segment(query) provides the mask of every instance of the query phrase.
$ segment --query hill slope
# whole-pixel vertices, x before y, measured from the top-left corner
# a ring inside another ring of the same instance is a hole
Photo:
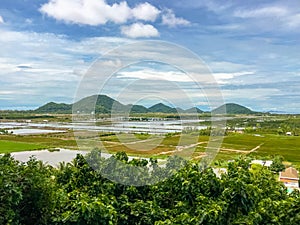
[[[125,111],[126,107],[124,105],[117,101],[105,95],[91,95],[93,96],[86,97],[80,100],[73,104],[73,112],[79,111],[88,113],[94,111],[94,109],[96,113],[110,113],[113,107],[114,112],[115,111]],[[95,105],[95,109],[93,108]]]
[[[51,102],[44,105],[33,111],[39,113],[65,113],[67,114],[72,113],[72,109],[75,112],[79,111],[82,112],[89,113],[93,112],[106,114],[107,113],[111,113],[113,108],[113,112],[121,112],[142,113],[146,113],[150,112],[157,113],[203,113],[203,111],[196,107],[191,108],[186,110],[179,108],[174,108],[161,103],[156,104],[148,108],[141,105],[136,105],[128,104],[130,105],[125,105],[114,99],[108,96],[104,95],[91,95],[93,96],[86,97],[78,101],[73,104],[57,103]],[[225,111],[228,114],[254,114],[257,113],[243,106],[233,103],[227,103],[211,111],[214,113],[219,114]],[[95,105],[95,109],[91,108]]]
[[[150,107],[149,110],[150,112],[159,113],[177,113],[177,110],[174,108],[167,106],[162,103],[157,103],[159,104],[156,104]]]
[[[216,114],[223,114],[223,112],[224,112],[228,114],[253,114],[257,113],[253,111],[246,107],[242,106],[238,104],[232,103],[227,103],[211,111]]]
[[[36,113],[64,113],[69,114],[67,113],[72,113],[72,104],[58,103],[50,102],[40,107],[35,110]]]
[[[199,113],[203,113],[203,111],[196,107],[193,107],[191,108],[183,111],[186,113],[195,113],[195,112]]]

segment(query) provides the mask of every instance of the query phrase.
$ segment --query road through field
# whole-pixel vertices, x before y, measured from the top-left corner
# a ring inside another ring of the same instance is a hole
[[[181,152],[186,149],[192,148],[198,146],[198,145],[207,143],[207,141],[203,141],[205,142],[198,142],[190,145],[182,146],[177,146],[175,150],[167,151],[158,153],[157,155],[164,155],[172,153]]]
[[[229,149],[227,148],[220,148],[220,151],[224,152],[228,151],[232,152],[243,153],[248,154],[253,152],[259,149],[264,143],[261,143],[261,144],[248,151],[246,150]]]

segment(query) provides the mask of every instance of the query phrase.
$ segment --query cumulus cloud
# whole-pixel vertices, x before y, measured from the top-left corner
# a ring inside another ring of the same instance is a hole
[[[132,9],[132,13],[134,17],[135,18],[139,20],[150,21],[154,22],[159,14],[160,14],[160,10],[158,10],[158,9],[147,2],[138,5],[134,8]]]
[[[116,3],[112,5],[108,5],[104,0],[81,0],[77,1],[71,0],[50,0],[49,2],[41,6],[40,11],[45,14],[58,20],[62,20],[68,22],[80,24],[93,25],[98,25],[105,24],[110,21],[117,23],[123,23],[127,21],[130,16],[131,11],[129,7],[126,2]]]
[[[129,42],[129,40],[124,38],[108,37],[100,37],[88,38],[78,41],[68,39],[64,36],[46,33],[25,32],[11,31],[0,28],[0,44],[1,48],[0,65],[0,70],[1,90],[0,95],[1,103],[0,107],[30,106],[32,108],[39,106],[48,101],[53,101],[72,102],[79,81],[90,65],[97,57],[107,51],[118,46]]]
[[[165,25],[170,26],[168,27],[185,26],[190,25],[190,23],[189,21],[182,18],[176,17],[173,11],[171,10],[167,10],[165,14],[162,17],[162,24]]]
[[[135,23],[129,26],[122,26],[121,29],[121,33],[126,36],[131,38],[146,37],[155,37],[159,36],[159,33],[157,29],[153,26],[149,24],[137,23]]]
[[[0,24],[3,23],[4,23],[3,17],[0,15]]]
[[[50,17],[67,22],[79,24],[90,25],[94,26],[99,25],[103,25],[109,22],[118,23],[116,24],[125,23],[131,19],[149,21],[155,21],[160,12],[157,8],[147,2],[139,4],[136,7],[132,8],[129,7],[126,1],[121,2],[110,5],[104,0],[50,0],[49,2],[41,6],[40,11]]]

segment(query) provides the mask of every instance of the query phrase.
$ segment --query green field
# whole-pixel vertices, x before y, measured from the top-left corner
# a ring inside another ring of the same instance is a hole
[[[14,152],[27,151],[34,150],[45,149],[45,146],[38,144],[32,143],[20,142],[10,141],[6,141],[0,140],[0,153],[7,153]]]
[[[139,135],[120,134],[116,135],[112,134],[101,134],[100,137],[82,137],[81,143],[86,143],[86,146],[102,146],[108,151],[112,153],[120,151],[124,151],[129,154],[149,157],[154,156],[163,158],[174,153],[178,145],[187,147],[183,151],[190,151],[189,145],[198,142],[194,156],[199,158],[200,155],[206,151],[208,136],[200,136],[188,134],[175,134],[163,136],[159,135]],[[257,158],[267,158],[276,155],[282,155],[286,160],[296,164],[300,163],[300,136],[290,136],[270,134],[254,135],[256,134],[228,134],[224,139],[216,159],[223,159],[225,160],[235,158],[236,156],[245,154],[254,156]],[[0,153],[50,148],[63,147],[61,148],[77,149],[77,144],[71,132],[63,134],[37,135],[20,136],[16,135],[2,135],[0,142]]]
[[[243,154],[249,154],[258,158],[268,158],[268,156],[280,155],[284,157],[285,160],[298,164],[300,163],[300,136],[293,136],[275,135],[269,134],[258,136],[251,134],[232,134],[225,137],[221,148],[219,153],[217,157],[219,159],[227,159]]]
[[[34,135],[0,135],[0,153],[14,152],[21,151],[32,150],[47,149],[60,148],[77,149],[77,145],[72,132],[65,133]]]

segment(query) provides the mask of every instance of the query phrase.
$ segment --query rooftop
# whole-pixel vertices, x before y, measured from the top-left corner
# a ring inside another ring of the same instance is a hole
[[[290,167],[286,169],[284,170],[286,171],[280,172],[280,177],[290,178],[299,179],[298,171],[294,168],[292,167]]]

